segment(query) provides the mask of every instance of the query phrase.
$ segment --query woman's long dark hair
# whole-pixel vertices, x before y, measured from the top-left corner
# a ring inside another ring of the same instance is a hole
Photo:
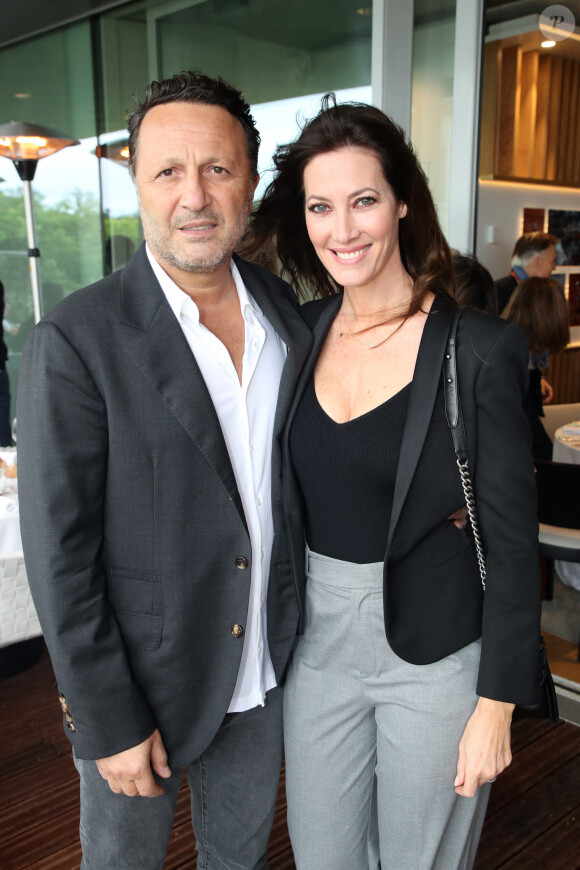
[[[559,353],[570,342],[570,333],[567,306],[562,286],[554,279],[533,276],[525,279],[517,286],[501,315],[504,319],[517,323],[525,332],[530,350],[540,354],[547,349],[550,353]]]
[[[285,272],[299,295],[305,298],[328,296],[341,290],[320,261],[309,239],[305,223],[303,177],[305,166],[315,156],[347,147],[365,148],[374,152],[379,160],[384,175],[398,202],[407,204],[407,215],[399,221],[399,245],[403,265],[414,281],[413,296],[408,315],[418,311],[428,291],[444,293],[453,296],[454,278],[450,251],[440,227],[426,177],[402,129],[376,107],[360,103],[346,103],[337,105],[335,95],[330,93],[324,96],[320,113],[305,125],[298,139],[291,144],[279,146],[273,159],[277,172],[252,218],[243,254],[254,258],[275,237],[277,254]]]

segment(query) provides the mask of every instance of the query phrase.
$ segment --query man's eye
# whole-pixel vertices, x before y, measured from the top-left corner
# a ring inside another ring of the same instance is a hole
[[[226,171],[223,167],[219,166],[213,166],[210,171],[214,174],[221,175],[226,173]]]
[[[164,177],[170,177],[174,172],[174,170],[172,169],[166,169],[161,171],[160,175]]]

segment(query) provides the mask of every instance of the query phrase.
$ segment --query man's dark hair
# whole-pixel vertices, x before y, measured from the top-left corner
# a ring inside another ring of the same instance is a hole
[[[512,265],[521,265],[523,268],[535,256],[551,246],[556,246],[558,242],[557,237],[549,233],[537,231],[526,233],[519,237],[515,244],[512,254]]]
[[[148,111],[156,106],[176,102],[181,102],[222,107],[242,124],[246,142],[246,148],[252,175],[256,175],[260,137],[248,105],[240,92],[219,77],[212,78],[196,70],[190,70],[181,72],[160,82],[154,81],[148,86],[143,103],[135,96],[135,107],[128,117],[129,144],[129,169],[134,178],[138,144],[138,137],[141,124]]]

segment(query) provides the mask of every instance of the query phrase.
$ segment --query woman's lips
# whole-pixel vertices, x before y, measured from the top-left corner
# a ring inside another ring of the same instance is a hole
[[[332,253],[339,262],[349,264],[358,262],[366,253],[371,248],[371,243],[354,249],[343,250],[335,249],[331,249]]]

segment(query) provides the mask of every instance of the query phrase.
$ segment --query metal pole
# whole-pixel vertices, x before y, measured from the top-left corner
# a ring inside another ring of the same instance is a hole
[[[37,246],[36,232],[32,191],[32,183],[28,180],[23,180],[24,194],[24,198],[28,244],[28,252],[30,276],[34,310],[34,317],[35,323],[39,322],[43,315],[43,303],[39,260],[40,256],[40,252]]]

